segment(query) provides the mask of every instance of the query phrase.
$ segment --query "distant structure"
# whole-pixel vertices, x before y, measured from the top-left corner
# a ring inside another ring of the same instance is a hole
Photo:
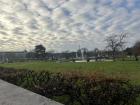
[[[85,59],[87,58],[87,54],[88,50],[87,48],[80,48],[80,45],[79,48],[77,52],[76,53],[76,59],[86,60]]]
[[[13,61],[19,59],[25,59],[26,57],[27,52],[25,51],[21,52],[0,52],[0,60],[1,64],[3,62],[8,62]]]

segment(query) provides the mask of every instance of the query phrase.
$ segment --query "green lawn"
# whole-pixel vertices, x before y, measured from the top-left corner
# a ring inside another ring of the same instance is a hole
[[[139,62],[135,61],[124,61],[108,62],[98,62],[82,63],[77,63],[65,62],[61,63],[53,62],[34,61],[30,62],[26,62],[14,63],[10,63],[0,64],[0,66],[20,69],[26,69],[39,71],[41,70],[45,70],[53,72],[63,72],[72,71],[76,71],[84,73],[99,72],[105,73],[111,75],[119,75],[125,77],[130,78],[133,82],[138,83],[140,84],[140,60]]]
[[[75,71],[85,73],[90,73],[95,72],[104,73],[108,75],[118,76],[126,78],[129,78],[135,84],[139,84],[140,86],[140,61],[125,61],[107,62],[97,62],[81,63],[63,62],[64,63],[51,62],[35,61],[25,62],[14,63],[10,63],[0,64],[1,67],[15,68],[18,69],[26,69],[38,71],[45,70],[52,72],[62,72]],[[140,98],[138,98],[138,103],[135,105],[140,105]]]

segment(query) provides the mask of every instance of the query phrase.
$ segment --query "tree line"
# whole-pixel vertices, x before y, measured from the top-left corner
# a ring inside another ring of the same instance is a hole
[[[131,57],[132,56],[134,56],[136,61],[140,60],[139,59],[140,53],[140,41],[136,41],[134,45],[132,47],[128,47],[125,49],[124,50],[125,46],[126,42],[127,44],[126,38],[127,40],[128,34],[126,33],[123,33],[119,34],[114,34],[110,36],[109,36],[105,39],[107,43],[107,48],[109,48],[111,50],[113,59],[115,62],[116,58],[116,53],[120,51],[121,53],[122,51],[122,57],[127,56],[127,55]]]
[[[92,51],[88,51],[88,49],[87,48],[83,48],[79,49],[75,52],[67,51],[59,53],[50,52],[46,52],[46,48],[42,45],[36,45],[33,51],[27,53],[27,58],[45,59],[52,59],[50,60],[59,59],[69,59],[73,60],[79,57],[80,59],[80,56],[82,60],[82,55],[88,62],[93,56],[96,61],[103,58],[106,59],[113,59],[113,61],[116,61],[116,59],[121,58],[122,58],[122,60],[128,57],[132,58],[133,57],[137,61],[139,60],[140,52],[140,40],[139,40],[131,47],[126,47],[126,46],[128,35],[127,33],[123,33],[119,34],[114,34],[110,35],[105,38],[106,46],[105,50],[100,50],[97,48],[96,48]]]

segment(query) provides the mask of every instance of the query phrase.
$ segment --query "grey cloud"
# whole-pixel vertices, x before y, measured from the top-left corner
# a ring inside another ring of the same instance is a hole
[[[19,35],[26,35],[24,32],[23,28],[17,27],[15,28],[14,28],[12,32],[14,33],[12,34]]]
[[[29,28],[34,29],[39,29],[40,25],[38,23],[35,19],[31,19],[33,20],[30,20],[27,24]]]
[[[3,35],[8,35],[8,33],[4,31],[0,31],[0,34]]]
[[[124,0],[126,1],[119,0],[113,1],[115,0],[21,0],[13,0],[15,1],[9,0],[0,0],[0,7],[1,5],[0,11],[1,15],[0,22],[0,37],[2,38],[0,41],[3,47],[0,47],[0,50],[14,50],[23,49],[28,48],[26,49],[31,49],[37,44],[43,44],[48,49],[54,49],[58,51],[67,49],[68,50],[72,49],[72,50],[76,49],[80,45],[86,47],[90,49],[94,49],[95,47],[104,48],[105,43],[103,41],[106,35],[106,34],[125,31],[130,32],[134,34],[135,33],[133,40],[140,39],[139,33],[140,33],[139,26],[140,28],[140,20],[139,22],[140,14],[140,9],[137,5],[138,0]],[[131,44],[133,43],[128,43]]]
[[[2,30],[7,29],[5,27],[2,23],[1,21],[0,24],[0,29]]]

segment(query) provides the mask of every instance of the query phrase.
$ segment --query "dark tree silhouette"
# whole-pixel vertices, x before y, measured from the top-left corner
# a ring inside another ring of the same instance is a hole
[[[140,41],[137,41],[134,46],[133,49],[136,62],[137,61],[139,60],[138,57],[140,54]]]
[[[36,46],[35,47],[35,57],[40,59],[44,59],[45,55],[46,57],[46,51],[45,53],[46,49],[43,45],[38,45]]]
[[[124,51],[125,54],[131,58],[130,60],[131,60],[134,54],[133,51],[133,47],[127,47]]]

